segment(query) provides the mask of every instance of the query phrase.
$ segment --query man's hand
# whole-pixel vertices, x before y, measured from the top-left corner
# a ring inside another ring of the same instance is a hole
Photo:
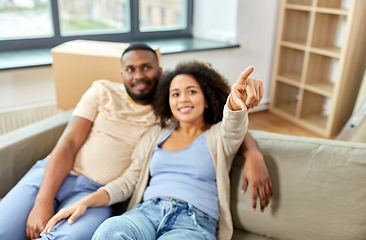
[[[35,239],[40,237],[40,234],[45,227],[47,223],[55,213],[54,211],[53,202],[58,191],[61,185],[71,170],[73,165],[73,162],[77,152],[84,143],[92,126],[93,122],[81,117],[73,116],[70,120],[64,132],[52,152],[44,172],[42,183],[40,188],[33,208],[28,217],[26,229],[26,234],[28,239]]]
[[[245,158],[246,156],[245,164],[243,172],[243,178],[242,189],[241,194],[243,194],[247,191],[248,185],[250,188],[252,203],[252,210],[255,211],[258,197],[260,198],[261,211],[263,212],[268,205],[271,198],[273,194],[272,183],[270,179],[269,173],[264,161],[263,156],[259,151],[253,151],[246,153]]]
[[[35,239],[40,238],[40,234],[41,232],[45,227],[47,223],[51,218],[54,214],[54,208],[52,204],[39,204],[41,205],[36,204],[31,211],[28,217],[26,228],[26,233],[27,239]]]
[[[233,109],[231,110],[236,110],[241,109],[245,112],[249,111],[250,108],[255,109],[253,108],[257,107],[263,97],[264,90],[263,86],[263,82],[260,80],[254,79],[249,76],[254,71],[254,67],[250,65],[245,71],[241,73],[240,77],[232,87],[231,91],[232,99],[234,101],[229,101]]]

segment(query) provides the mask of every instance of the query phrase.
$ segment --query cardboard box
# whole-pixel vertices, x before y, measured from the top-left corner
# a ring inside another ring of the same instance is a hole
[[[53,60],[52,66],[55,84],[58,108],[67,110],[75,107],[83,94],[91,85],[93,81],[100,79],[106,79],[117,82],[122,82],[121,69],[121,56],[123,52],[130,44],[125,43],[121,43],[94,41],[82,40],[74,40],[62,44],[51,49]],[[152,46],[153,49],[160,55],[158,48]]]

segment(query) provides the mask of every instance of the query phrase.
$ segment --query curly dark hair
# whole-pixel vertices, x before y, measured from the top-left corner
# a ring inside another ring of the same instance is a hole
[[[135,50],[146,50],[152,52],[156,58],[157,60],[158,58],[156,51],[154,50],[148,45],[144,43],[140,42],[134,42],[136,43],[131,43],[124,51],[122,54],[121,58],[123,58],[123,57],[127,52]]]
[[[210,66],[210,64],[196,61],[189,61],[178,64],[174,70],[165,72],[159,81],[155,94],[153,105],[154,114],[160,119],[160,126],[165,127],[167,121],[173,116],[169,105],[169,93],[170,85],[175,76],[182,74],[187,74],[194,78],[199,84],[203,92],[208,105],[204,112],[204,119],[206,123],[213,124],[222,120],[223,114],[223,109],[230,91],[230,88],[226,79]]]

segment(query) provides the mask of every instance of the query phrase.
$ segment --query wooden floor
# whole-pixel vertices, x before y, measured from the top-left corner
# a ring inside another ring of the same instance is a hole
[[[269,112],[268,110],[261,111],[249,113],[249,130],[261,130],[265,131],[278,133],[290,135],[311,137],[324,138],[323,136],[319,135],[308,130],[293,123],[274,114]]]

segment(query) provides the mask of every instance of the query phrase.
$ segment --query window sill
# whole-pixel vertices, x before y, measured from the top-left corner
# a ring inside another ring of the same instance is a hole
[[[160,51],[162,55],[167,54],[181,53],[190,52],[212,50],[232,48],[240,47],[238,44],[233,44],[193,38],[180,38],[178,39],[168,39],[145,41],[146,43],[151,45],[158,46]],[[31,67],[48,66],[52,64],[52,57],[50,52],[50,48],[44,48],[42,49],[38,49],[15,51],[4,52],[0,53],[0,71],[27,68]]]

